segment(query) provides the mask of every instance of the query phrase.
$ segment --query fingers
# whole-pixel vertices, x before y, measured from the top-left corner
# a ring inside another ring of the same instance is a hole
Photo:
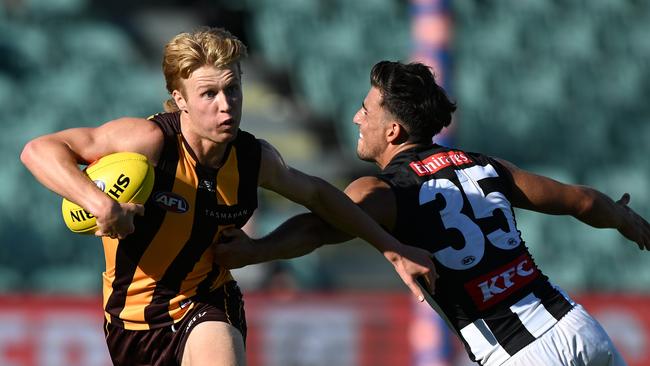
[[[631,208],[627,206],[630,202],[631,198],[629,193],[624,193],[617,203],[623,205],[625,210],[625,223],[619,230],[626,238],[634,242],[638,246],[640,250],[650,250],[650,224],[642,217]]]
[[[134,206],[135,210],[135,214],[141,216],[143,216],[145,212],[145,210],[144,205],[140,204],[135,204]]]
[[[621,198],[616,202],[623,205],[628,205],[630,201],[631,198],[629,193],[624,193]]]
[[[432,271],[427,273],[416,278],[417,283],[419,284],[422,289],[427,292],[432,296],[435,294],[435,282],[438,276],[435,272]]]
[[[625,192],[616,203],[622,205],[624,208],[625,213],[624,218],[624,225],[618,229],[626,238],[634,242],[638,246],[640,250],[650,250],[650,224],[633,210],[628,205],[631,199],[630,193]]]
[[[94,235],[97,237],[108,237],[112,239],[123,239],[129,234],[118,234],[110,232],[100,231],[102,230],[97,230]]]
[[[438,275],[435,271],[431,271],[431,272],[427,274],[427,278],[429,286],[428,288],[431,295],[434,295],[435,293],[435,288],[436,280],[437,280],[439,276]]]
[[[419,302],[423,302],[425,298],[423,293],[421,289],[415,282],[411,281],[407,281],[406,283],[409,288],[411,291],[416,297]],[[417,277],[419,278],[417,279],[421,278],[423,277]]]
[[[217,244],[218,243],[226,243],[232,241],[237,238],[243,236],[241,235],[245,235],[242,230],[238,229],[235,227],[227,227],[221,231],[216,239]]]
[[[650,228],[646,227],[639,227],[638,229],[638,233],[635,235],[636,239],[632,240],[636,243],[640,250],[650,250]]]
[[[109,231],[107,231],[97,230],[94,235],[97,237],[108,237],[112,239],[117,239],[121,240],[124,239],[134,231],[134,230],[135,229],[131,228],[129,230],[117,233]]]

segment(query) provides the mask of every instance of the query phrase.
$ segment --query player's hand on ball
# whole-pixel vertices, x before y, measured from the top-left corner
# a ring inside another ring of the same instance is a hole
[[[111,199],[111,204],[106,208],[104,213],[99,213],[96,216],[96,221],[98,229],[94,234],[99,237],[106,236],[115,239],[123,239],[135,231],[134,220],[134,215],[144,215],[144,205],[132,203],[119,203]]]
[[[148,162],[147,157],[139,153],[127,152],[118,152],[106,155],[87,166],[84,171],[100,190],[113,200],[122,203],[144,204],[148,199],[152,191],[155,180],[155,168]],[[84,208],[64,198],[61,206],[63,218],[66,225],[71,231],[81,234],[90,234],[99,232],[100,236],[106,236],[117,237],[126,230],[119,216],[122,210],[134,210],[130,208],[118,209],[117,205],[112,206],[108,203],[97,212],[105,219],[104,227],[99,227],[96,222],[96,217]],[[118,220],[116,224],[110,223],[114,220]],[[114,218],[110,218],[114,215],[118,215]]]
[[[241,268],[247,265],[256,263],[255,258],[256,253],[254,241],[243,231],[234,227],[230,227],[223,230],[212,245],[215,257],[215,262],[222,267],[229,269]]]
[[[628,239],[636,243],[641,250],[650,250],[650,224],[633,210],[628,207],[630,200],[630,195],[626,192],[616,203],[621,206],[623,213],[621,223],[618,229],[621,234]]]

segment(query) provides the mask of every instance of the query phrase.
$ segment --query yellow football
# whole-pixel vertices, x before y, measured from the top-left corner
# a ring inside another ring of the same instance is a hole
[[[153,188],[155,175],[154,169],[145,156],[138,153],[128,152],[119,152],[104,156],[87,166],[84,171],[89,178],[106,194],[120,203],[133,203],[144,204],[149,197]],[[64,198],[62,204],[62,213],[65,224],[72,232],[84,234],[93,234],[97,229],[95,217],[80,206]]]

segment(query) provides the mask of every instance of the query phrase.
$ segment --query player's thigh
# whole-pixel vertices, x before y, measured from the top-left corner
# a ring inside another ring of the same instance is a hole
[[[185,345],[182,360],[182,366],[205,366],[209,365],[230,366],[242,366],[246,365],[244,340],[239,330],[233,326],[225,322],[217,321],[207,321],[199,324],[192,329]]]
[[[556,365],[571,366],[626,366],[625,362],[619,354],[610,338],[600,324],[579,305],[577,305],[552,328],[538,339],[521,350],[503,364],[509,366]]]

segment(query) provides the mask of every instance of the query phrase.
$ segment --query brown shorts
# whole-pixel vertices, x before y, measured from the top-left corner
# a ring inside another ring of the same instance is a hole
[[[194,306],[184,317],[181,321],[171,326],[140,331],[121,328],[105,321],[104,326],[105,337],[113,364],[121,366],[132,365],[139,365],[171,366],[181,365],[185,344],[191,331],[198,324],[208,321],[219,321],[231,324],[240,331],[245,342],[247,328],[246,323],[242,295],[235,281],[231,281],[207,295],[200,298],[193,298]]]

